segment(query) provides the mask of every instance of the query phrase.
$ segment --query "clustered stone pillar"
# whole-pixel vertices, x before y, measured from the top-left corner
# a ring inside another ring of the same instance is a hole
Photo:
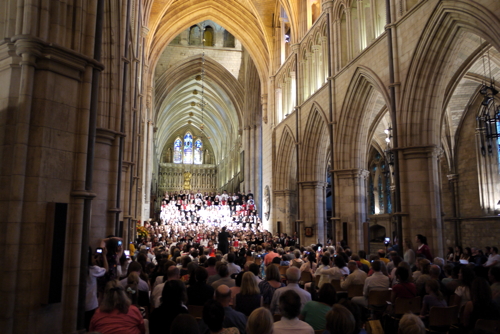
[[[401,204],[403,216],[402,220],[403,228],[403,238],[408,238],[413,241],[417,234],[421,234],[427,237],[433,256],[443,256],[442,222],[438,158],[439,150],[436,146],[421,146],[419,147],[409,147],[400,149]]]
[[[305,237],[301,244],[305,245],[319,242],[323,244],[325,243],[324,236],[325,220],[323,207],[324,195],[326,184],[325,182],[315,181],[306,181],[302,182],[299,182],[301,189],[299,201],[301,201],[301,208],[308,208],[308,210],[302,210],[300,219],[304,221],[304,227],[312,227],[313,231],[313,237]]]
[[[365,222],[367,217],[366,206],[366,197],[367,191],[366,187],[367,179],[369,175],[369,171],[362,169],[348,169],[344,170],[335,170],[334,172],[337,179],[336,196],[338,206],[336,206],[337,211],[340,218],[340,223],[344,222],[348,222],[348,244],[355,249],[363,249],[363,222]]]

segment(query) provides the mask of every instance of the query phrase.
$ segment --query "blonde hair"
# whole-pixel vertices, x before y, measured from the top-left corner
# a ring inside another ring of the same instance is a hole
[[[243,295],[253,295],[260,294],[260,289],[259,289],[255,279],[255,275],[251,272],[245,272],[243,275],[241,286],[240,294]]]
[[[246,330],[248,334],[271,334],[273,331],[274,320],[273,317],[268,309],[264,307],[261,307],[254,310],[250,315],[247,322]]]
[[[116,309],[121,313],[127,314],[131,302],[126,293],[125,294],[125,290],[118,280],[113,280],[108,282],[106,286],[104,295],[100,307],[100,311],[105,313],[109,313]]]
[[[399,332],[403,334],[424,334],[426,331],[425,326],[422,321],[419,317],[413,314],[409,313],[406,313],[401,319],[399,325]]]

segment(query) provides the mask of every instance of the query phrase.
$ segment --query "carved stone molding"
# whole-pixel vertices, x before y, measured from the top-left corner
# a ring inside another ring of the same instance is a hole
[[[341,170],[332,170],[332,172],[336,174],[339,179],[349,179],[356,178],[367,179],[370,174],[371,173],[367,170],[361,169],[345,169]]]

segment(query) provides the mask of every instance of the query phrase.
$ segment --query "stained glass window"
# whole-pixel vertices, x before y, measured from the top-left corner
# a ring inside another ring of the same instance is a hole
[[[194,164],[201,164],[203,163],[202,159],[203,145],[202,141],[199,139],[198,138],[195,142],[194,149]]]
[[[188,132],[184,137],[184,152],[183,163],[186,164],[192,164],[193,162],[193,139],[192,134]]]
[[[385,192],[386,202],[387,204],[386,213],[392,213],[392,206],[391,195],[391,191],[390,186],[391,188],[391,182],[390,177],[386,177],[385,182]]]
[[[181,147],[182,143],[180,139],[181,138],[177,138],[174,143],[173,162],[176,163],[182,163],[182,151]]]
[[[378,187],[379,205],[379,213],[385,213],[384,208],[384,185],[382,181],[382,173],[379,174],[378,183]]]
[[[375,201],[374,190],[373,175],[371,175],[369,181],[369,194],[370,210],[370,214],[375,214]]]

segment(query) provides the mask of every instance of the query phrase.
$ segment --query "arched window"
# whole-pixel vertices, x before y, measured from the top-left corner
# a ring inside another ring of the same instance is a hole
[[[174,143],[174,147],[173,160],[174,163],[182,163],[182,148],[181,150],[182,143],[180,138],[177,138]]]
[[[184,139],[184,152],[183,163],[186,164],[192,164],[193,162],[193,139],[192,134],[188,132],[188,133],[185,134]]]
[[[195,25],[191,27],[189,33],[189,45],[200,45],[201,39],[201,35],[200,28],[196,25]]]
[[[369,211],[371,215],[378,214],[387,214],[392,213],[391,186],[391,173],[382,155],[377,150],[373,149],[372,157],[369,170],[370,170],[370,174],[368,187]]]
[[[208,26],[205,28],[204,35],[204,46],[210,46],[210,47],[214,45],[214,31],[212,27]]]
[[[203,153],[202,155],[203,149],[203,144],[201,140],[199,139],[198,138],[195,142],[194,149],[194,164],[202,164],[203,162]]]
[[[235,48],[235,39],[233,35],[229,32],[226,30],[224,30],[224,43],[223,45],[224,47]]]

